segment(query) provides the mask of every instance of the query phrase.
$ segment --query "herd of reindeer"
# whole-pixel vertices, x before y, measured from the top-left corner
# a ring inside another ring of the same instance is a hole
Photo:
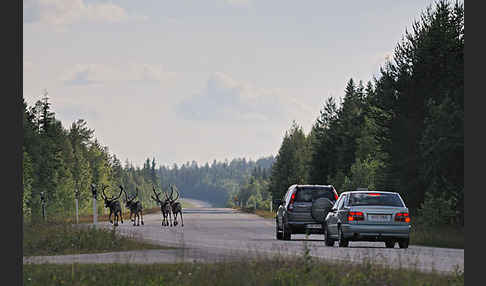
[[[136,194],[129,198],[129,197],[124,189],[120,184],[120,192],[118,196],[108,197],[104,192],[107,186],[102,186],[102,191],[101,195],[104,201],[104,206],[110,210],[109,219],[110,223],[114,224],[114,226],[118,226],[119,218],[122,224],[123,222],[121,203],[118,201],[122,194],[122,191],[125,195],[125,207],[129,209],[130,213],[130,221],[132,221],[134,226],[144,225],[143,218],[143,210],[142,203],[138,200],[134,201],[138,194],[138,188],[136,188]],[[151,198],[160,206],[162,215],[162,226],[177,226],[178,222],[177,218],[179,214],[182,223],[181,226],[184,226],[182,214],[182,204],[176,200],[180,197],[176,187],[172,185],[170,187],[171,191],[169,196],[168,192],[164,192],[166,198],[161,198],[162,192],[157,193],[154,186],[152,189],[155,196],[151,195]],[[174,188],[176,191],[177,198],[173,198]],[[112,215],[114,216],[112,221]]]

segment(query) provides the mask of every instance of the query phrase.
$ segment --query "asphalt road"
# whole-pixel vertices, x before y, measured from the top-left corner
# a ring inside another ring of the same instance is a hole
[[[306,239],[306,235],[292,235],[292,241],[281,241],[275,239],[275,221],[271,219],[265,219],[252,214],[241,213],[229,208],[214,208],[204,207],[196,201],[191,201],[200,207],[183,210],[184,226],[166,227],[161,227],[161,214],[151,214],[144,216],[144,226],[135,226],[126,221],[117,228],[121,233],[161,245],[178,247],[180,249],[134,251],[109,253],[35,257],[24,257],[24,263],[41,263],[45,262],[58,263],[109,263],[113,262],[128,263],[164,263],[206,261],[219,261],[229,259],[239,259],[243,256],[249,257],[275,255],[299,255],[303,253],[305,243],[309,249],[311,256],[325,259],[346,261],[359,263],[367,260],[395,267],[404,267],[415,268],[425,271],[452,272],[457,269],[464,270],[464,250],[415,246],[411,245],[408,249],[400,249],[397,244],[394,249],[385,248],[384,243],[378,242],[350,242],[348,248],[330,247],[325,247],[322,235],[311,235]],[[113,227],[110,223],[99,223],[100,227]]]

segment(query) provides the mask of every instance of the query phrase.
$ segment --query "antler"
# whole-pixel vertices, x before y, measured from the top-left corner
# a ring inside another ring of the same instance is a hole
[[[151,196],[153,200],[158,201],[156,202],[160,202],[160,200],[159,195],[161,194],[157,194],[155,190],[155,188],[153,185],[153,191],[156,197],[155,199],[153,196]]]
[[[129,199],[128,201],[128,196],[125,190],[120,186],[122,189],[125,195],[125,201],[127,201],[128,203]]]
[[[176,186],[173,186],[173,191],[175,188],[177,196],[175,199],[172,200],[175,201],[179,198],[179,192]],[[172,192],[171,194],[171,199],[172,197]]]
[[[96,185],[95,184],[91,184],[92,191],[95,192],[96,190]],[[104,192],[100,193],[101,197],[104,199],[106,199],[106,195],[105,197],[103,193]]]
[[[170,196],[170,200],[173,201],[173,197],[174,187],[171,183],[170,187],[171,191]]]
[[[119,199],[119,198],[124,190],[122,186],[120,184],[119,188],[120,186],[120,192],[118,196],[115,198],[111,200],[115,200]]]
[[[136,187],[136,193],[131,200],[131,201],[134,200],[138,195],[138,191],[139,193],[138,187]]]
[[[102,185],[102,193],[101,193],[104,199],[108,199],[108,198],[105,193],[104,190],[108,187],[104,185]]]

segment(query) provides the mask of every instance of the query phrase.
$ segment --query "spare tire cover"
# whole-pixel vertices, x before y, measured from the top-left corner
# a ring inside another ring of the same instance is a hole
[[[311,216],[317,221],[321,223],[324,222],[325,219],[329,211],[333,206],[333,203],[327,198],[320,198],[313,201],[311,211]]]

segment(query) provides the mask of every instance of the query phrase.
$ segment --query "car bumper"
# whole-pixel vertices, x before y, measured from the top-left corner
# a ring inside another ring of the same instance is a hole
[[[308,221],[304,222],[289,222],[288,224],[292,232],[292,233],[299,234],[303,234],[307,233],[312,234],[322,234],[324,231],[323,225],[321,223],[314,221]],[[311,228],[311,226],[316,226],[314,225],[319,225],[322,227],[320,228]]]
[[[362,224],[358,225],[348,224],[343,224],[341,227],[344,237],[345,238],[351,240],[360,240],[377,241],[384,240],[392,238],[409,238],[411,225],[366,225]]]

